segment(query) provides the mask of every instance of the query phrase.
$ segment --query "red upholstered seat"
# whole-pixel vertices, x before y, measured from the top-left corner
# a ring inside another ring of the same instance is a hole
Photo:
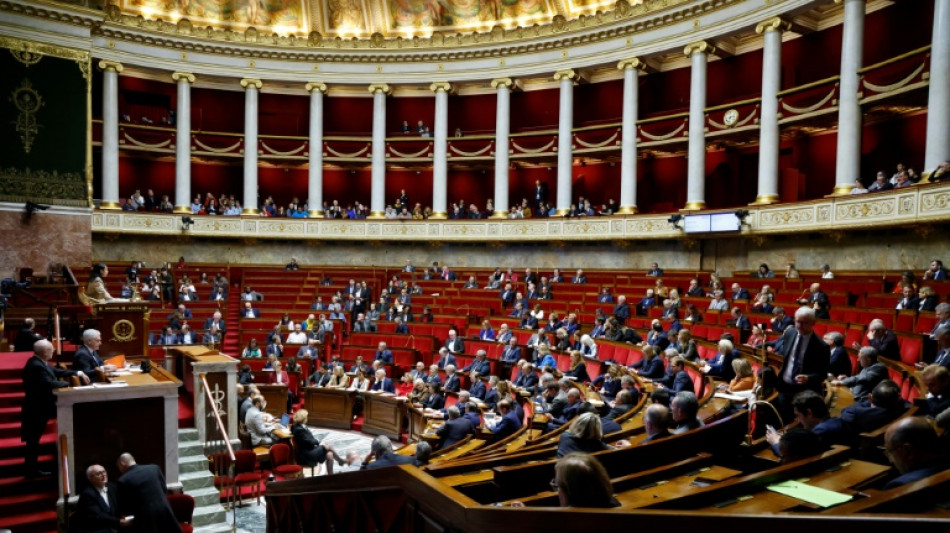
[[[303,470],[302,466],[296,464],[292,464],[292,453],[289,445],[282,443],[277,443],[272,445],[269,451],[272,471],[278,477],[284,479],[293,479],[301,476]]]
[[[191,524],[193,513],[195,506],[195,499],[191,496],[187,494],[169,494],[167,498],[175,516],[181,527],[183,533],[192,533],[193,529]]]
[[[256,464],[257,458],[254,450],[239,450],[235,452],[235,473],[234,482],[236,486],[235,502],[240,499],[240,491],[243,486],[251,486],[252,492],[256,497],[258,505],[260,504],[260,489],[261,473],[256,471]]]

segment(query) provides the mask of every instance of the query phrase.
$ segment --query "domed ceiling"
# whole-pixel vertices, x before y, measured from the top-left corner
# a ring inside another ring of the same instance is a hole
[[[599,11],[612,11],[618,0],[117,0],[123,12],[141,15],[147,19],[162,19],[174,22],[184,18],[198,26],[211,26],[240,30],[251,26],[261,29],[268,28],[276,33],[305,35],[315,30],[325,36],[368,37],[376,32],[386,36],[429,36],[435,31],[453,33],[489,30],[497,25],[506,28],[550,23],[557,17],[569,20]],[[690,0],[620,0],[626,9],[633,8],[646,11],[665,8]]]

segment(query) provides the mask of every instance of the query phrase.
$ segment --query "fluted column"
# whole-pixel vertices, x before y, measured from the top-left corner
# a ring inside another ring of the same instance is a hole
[[[644,62],[638,58],[633,58],[620,61],[617,66],[624,74],[621,149],[621,179],[620,206],[616,214],[635,214],[637,210],[636,200],[637,158],[637,138],[636,123],[638,119],[638,93],[639,73],[647,67]]]
[[[862,65],[864,28],[866,0],[835,0],[844,4],[844,13],[838,107],[838,131],[836,157],[836,185],[834,191],[835,196],[849,194],[860,175],[861,153],[861,127],[862,119],[859,101],[859,76],[858,71]]]
[[[176,72],[172,74],[172,78],[177,84],[176,135],[175,139],[176,147],[175,202],[174,213],[191,214],[191,120],[191,107],[190,103],[191,85],[195,81],[195,77],[192,73]]]
[[[432,205],[433,213],[430,218],[441,219],[447,218],[447,145],[448,127],[447,123],[448,105],[448,94],[452,86],[446,82],[438,82],[430,85],[430,90],[435,93],[434,145],[433,168],[433,196]]]
[[[759,205],[775,203],[779,200],[778,187],[780,133],[778,121],[778,93],[780,89],[782,33],[789,28],[789,24],[778,17],[774,17],[757,25],[756,32],[762,34],[764,39],[762,82],[760,132],[760,141],[757,197],[754,203]]]
[[[572,188],[572,164],[573,160],[572,149],[573,99],[573,84],[578,74],[572,69],[558,70],[554,75],[554,79],[560,82],[559,119],[558,136],[557,171],[557,193],[556,214],[562,216],[568,213],[571,204]]]
[[[104,209],[120,209],[119,200],[118,117],[118,75],[123,69],[123,65],[117,62],[101,60],[99,66],[103,71],[103,106],[102,161],[102,197],[100,207]]]
[[[322,193],[323,179],[323,98],[327,90],[326,84],[318,82],[308,82],[305,87],[310,94],[309,141],[308,197],[308,210],[311,217],[318,217],[323,215],[323,197]]]
[[[707,74],[707,56],[716,50],[707,42],[700,41],[686,46],[683,54],[691,58],[691,79],[688,148],[688,170],[687,201],[685,209],[692,210],[705,208],[705,158],[706,153],[705,138],[705,117]]]
[[[509,162],[510,104],[510,93],[514,84],[512,78],[498,78],[491,81],[492,87],[496,89],[496,130],[495,153],[494,194],[494,212],[491,218],[507,218],[509,203]]]
[[[392,92],[391,87],[384,83],[375,83],[370,85],[368,89],[373,95],[373,113],[371,185],[371,213],[369,218],[381,219],[385,217],[385,182],[386,172],[385,163],[386,143],[385,139],[386,117],[386,96]]]
[[[950,0],[935,0],[930,66],[930,76],[928,100],[927,129],[927,137],[924,172],[929,180],[929,174],[942,162],[950,159]]]
[[[258,204],[258,101],[259,91],[263,85],[260,79],[244,78],[240,83],[245,89],[244,175],[243,197],[244,201],[243,215],[259,215]]]

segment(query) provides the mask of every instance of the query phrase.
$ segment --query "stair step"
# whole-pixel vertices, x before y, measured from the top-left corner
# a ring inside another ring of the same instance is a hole
[[[193,531],[195,533],[231,533],[232,527],[226,522],[222,524],[217,524],[199,527],[194,528]]]
[[[207,506],[216,504],[220,505],[220,492],[217,488],[213,487],[206,487],[199,489],[188,491],[186,493],[196,499],[196,507]]]
[[[55,491],[48,492],[29,493],[21,490],[18,494],[4,497],[0,497],[0,516],[9,516],[15,514],[29,514],[43,511],[55,506],[58,495]]]
[[[211,472],[206,470],[207,471],[200,471],[184,473],[179,476],[179,480],[182,484],[186,492],[214,486],[214,476]]]
[[[25,458],[21,456],[7,458],[0,460],[0,477],[4,478],[22,476],[25,474]],[[38,467],[43,470],[52,471],[55,465],[54,460],[55,454],[41,454],[38,458]]]
[[[10,407],[21,406],[23,403],[26,395],[22,392],[5,392],[0,394],[0,407]]]
[[[203,456],[188,456],[190,457],[179,458],[179,472],[184,473],[188,472],[207,471],[209,470],[209,464],[207,458]]]
[[[0,376],[0,390],[3,390],[7,392],[24,392],[24,388],[23,381],[21,377],[12,378]]]
[[[204,456],[204,445],[199,441],[184,441],[179,443],[179,457],[200,456]]]
[[[196,527],[225,523],[226,518],[224,506],[219,503],[216,504],[198,507],[195,507],[192,517],[192,524]]]
[[[0,517],[0,528],[5,528],[10,529],[19,533],[32,533],[57,531],[57,514],[56,510],[48,510],[35,513],[25,514],[21,514],[5,517]]]
[[[58,484],[56,478],[52,477],[44,478],[35,478],[27,479],[21,475],[0,478],[0,497],[14,496],[20,494],[52,491],[56,492]]]
[[[19,422],[21,419],[21,408],[22,407],[18,406],[6,407],[0,407],[0,422]]]
[[[178,431],[178,442],[185,442],[198,441],[198,433],[197,429],[191,428],[180,428]]]

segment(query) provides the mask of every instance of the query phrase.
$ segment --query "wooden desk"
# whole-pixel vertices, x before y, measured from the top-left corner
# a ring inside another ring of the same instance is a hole
[[[284,384],[259,384],[256,385],[266,402],[265,412],[274,416],[279,422],[287,407],[287,399],[288,385]]]
[[[406,414],[406,402],[405,398],[378,393],[371,393],[367,392],[363,394],[364,400],[364,417],[363,432],[374,435],[385,435],[393,439],[399,439]]]
[[[615,495],[624,509],[633,509],[645,506],[662,500],[666,500],[689,492],[692,484],[698,479],[708,482],[717,482],[743,474],[739,471],[716,465],[712,465],[693,472],[643,486]]]
[[[305,408],[308,412],[308,424],[320,427],[343,429],[350,429],[352,421],[356,392],[352,390],[321,387],[304,387]]]
[[[90,386],[56,389],[58,432],[67,436],[67,450],[70,462],[72,480],[85,479],[85,468],[91,464],[102,464],[112,479],[119,479],[116,461],[121,453],[130,452],[140,464],[157,464],[164,472],[166,482],[171,486],[177,485],[179,480],[178,447],[178,388],[182,383],[161,367],[153,366],[149,374],[136,373],[111,379],[115,381],[125,381],[128,386]],[[74,492],[80,484],[73,482],[71,487]],[[62,453],[61,444],[57,438],[58,452]]]

